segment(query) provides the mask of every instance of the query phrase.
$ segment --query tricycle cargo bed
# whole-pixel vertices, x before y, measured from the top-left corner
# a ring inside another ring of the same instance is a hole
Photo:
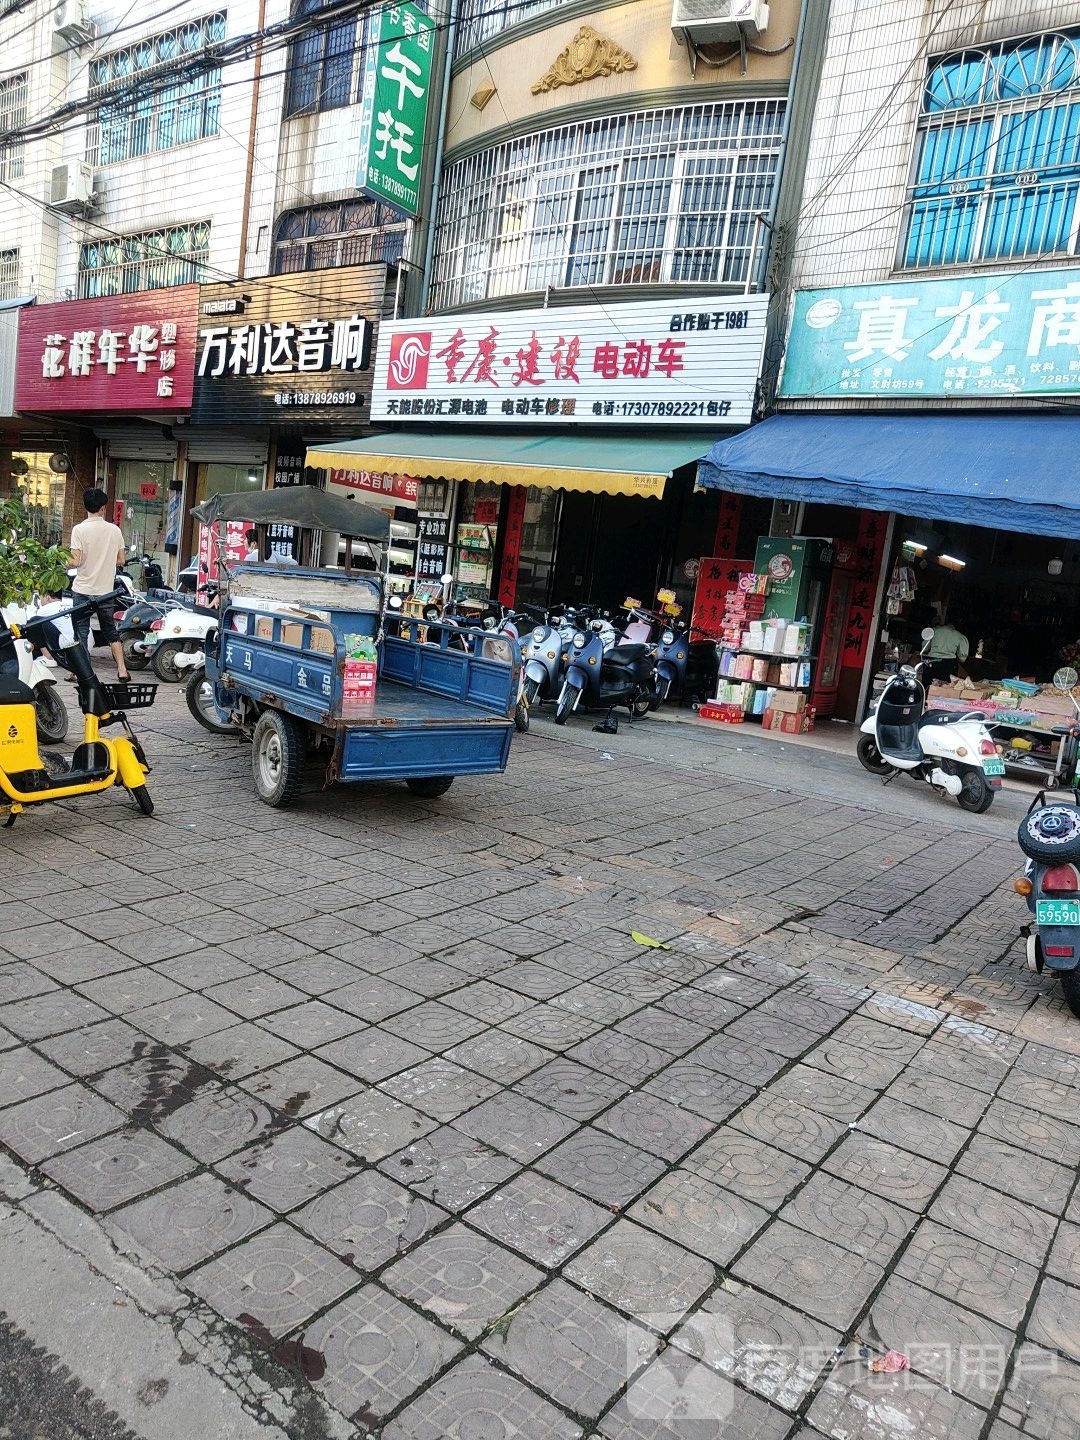
[[[373,703],[344,709],[345,732],[340,765],[341,780],[394,779],[432,775],[456,775],[500,771],[505,768],[513,729],[512,722],[453,698],[379,679]]]

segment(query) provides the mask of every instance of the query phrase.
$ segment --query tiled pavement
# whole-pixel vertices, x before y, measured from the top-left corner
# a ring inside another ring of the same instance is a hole
[[[1005,827],[950,826],[950,811],[928,804],[925,822],[729,778],[720,755],[708,772],[555,739],[542,724],[517,744],[507,777],[460,782],[441,802],[419,802],[397,787],[309,794],[297,810],[279,814],[254,801],[244,751],[200,733],[169,692],[149,720],[157,817],[142,822],[114,796],[27,816],[0,843],[0,1147],[102,1220],[112,1236],[277,1354],[301,1356],[307,1381],[358,1428],[394,1440],[548,1437],[893,1440],[1072,1440],[1080,1430],[1080,1196],[1076,1192],[1080,1030],[1048,986],[1016,965],[1015,853]],[[873,1373],[888,1349],[910,1357],[907,1373]]]

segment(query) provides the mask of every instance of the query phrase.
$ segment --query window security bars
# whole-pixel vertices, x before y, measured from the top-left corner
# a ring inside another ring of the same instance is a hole
[[[152,87],[155,71],[166,64],[193,57],[208,46],[226,37],[226,13],[220,12],[138,42],[90,61],[90,98],[102,100],[87,131],[86,160],[93,165],[109,165],[213,136],[218,133],[221,81],[221,67],[213,67],[163,87]],[[144,93],[131,89],[133,80],[145,73],[148,83]],[[109,102],[109,91],[124,86],[124,97]]]
[[[9,300],[17,298],[20,293],[20,275],[19,252],[18,248],[0,249],[0,300]]]
[[[83,244],[80,248],[78,298],[94,298],[205,281],[210,278],[207,273],[211,227],[209,221],[194,224],[164,228],[148,233],[97,240]]]
[[[532,16],[558,7],[568,0],[502,0],[463,0],[459,14],[455,53],[459,56],[474,48],[483,44],[512,26]]]
[[[590,287],[627,284],[691,283],[744,286],[749,278],[758,214],[769,211],[776,175],[784,107],[783,100],[760,100],[650,110],[580,123],[525,136],[456,163],[445,178],[437,228],[437,251],[431,303],[437,309],[550,287]]]
[[[368,200],[356,200],[289,211],[280,218],[276,228],[273,267],[276,274],[316,270],[374,262],[393,263],[400,259],[404,243],[404,227],[400,213],[388,205]]]
[[[913,180],[903,229],[900,263],[902,267],[949,266],[1077,252],[1080,204],[1080,31],[1041,35],[963,51],[934,62],[928,74],[916,144]]]
[[[312,30],[295,40],[290,48],[285,110],[285,118],[345,107],[358,98],[365,64],[364,19],[354,16],[337,23]],[[313,16],[335,0],[300,0],[293,13],[297,16]]]
[[[25,125],[28,117],[28,72],[24,71],[0,80],[0,132],[15,130]],[[22,142],[13,141],[0,146],[0,182],[9,183],[24,176],[24,146]]]

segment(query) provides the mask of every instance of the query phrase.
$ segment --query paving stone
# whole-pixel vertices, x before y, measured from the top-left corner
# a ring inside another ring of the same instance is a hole
[[[686,1055],[688,1061],[706,1066],[750,1086],[758,1087],[767,1084],[788,1064],[785,1058],[766,1048],[728,1035],[725,1030]]]
[[[47,1157],[78,1146],[93,1138],[119,1128],[126,1123],[127,1116],[92,1091],[78,1084],[71,1084],[23,1101],[0,1112],[0,1141],[28,1163],[36,1164]]]
[[[1055,1162],[1074,1165],[1080,1150],[1080,1125],[1072,1125],[1037,1111],[997,1099],[991,1102],[979,1125],[979,1133]],[[1037,1095],[1033,1094],[1032,1099],[1037,1101]]]
[[[95,1021],[110,1019],[109,1012],[100,1006],[72,992],[60,990],[9,1003],[4,1006],[4,1024],[7,1029],[24,1041],[33,1041],[90,1025]],[[53,927],[35,927],[46,929]]]
[[[69,1076],[28,1048],[19,1046],[0,1054],[0,1107],[12,1105],[27,1100],[51,1090],[56,1090],[69,1084]],[[2,1121],[0,1121],[0,1136],[2,1136]]]
[[[1026,1338],[1075,1358],[1080,1354],[1080,1289],[1052,1278],[1045,1278],[1040,1287],[1033,1312],[1027,1326]],[[1080,1279],[1074,1272],[1073,1280]]]
[[[992,1239],[997,1248],[1016,1258],[1035,1265],[1041,1265],[1049,1248],[1056,1222],[1045,1212],[959,1175],[952,1175],[929,1211],[930,1217],[949,1227],[978,1240]]]
[[[255,975],[213,986],[203,992],[206,997],[245,1019],[254,1019],[295,1005],[305,1000],[305,993],[270,975]]]
[[[400,1100],[411,1104],[434,1119],[448,1122],[496,1093],[499,1088],[497,1084],[442,1057],[425,1061],[380,1083],[380,1089]]]
[[[786,1153],[814,1163],[819,1162],[847,1129],[844,1124],[765,1091],[747,1104],[733,1119],[732,1126],[768,1144],[773,1145]]]
[[[557,1007],[585,1017],[601,1025],[609,1025],[629,1015],[639,1007],[640,1002],[629,996],[624,996],[586,980],[552,999],[551,1003]]]
[[[554,1058],[551,1051],[499,1030],[492,1030],[480,1034],[444,1052],[447,1059],[485,1076],[501,1085],[510,1085]]]
[[[383,1420],[459,1353],[462,1347],[459,1342],[379,1287],[369,1284],[345,1298],[311,1325],[305,1333],[304,1343],[323,1357],[326,1372],[311,1383],[329,1402],[364,1427]]]
[[[380,1162],[379,1169],[416,1192],[455,1212],[462,1210],[497,1186],[520,1168],[517,1163],[495,1150],[451,1127],[445,1127],[434,1131]]]
[[[356,1094],[362,1087],[355,1078],[313,1056],[302,1054],[279,1065],[244,1077],[243,1087],[277,1111],[294,1118],[310,1115]]]
[[[754,1088],[743,1084],[708,1067],[697,1064],[690,1060],[680,1060],[667,1067],[645,1085],[645,1091],[690,1111],[716,1124],[722,1123],[755,1094]]]
[[[377,1090],[369,1089],[335,1106],[308,1117],[303,1123],[324,1138],[370,1163],[375,1163],[436,1128],[436,1122],[413,1108]]]
[[[281,1040],[254,1024],[245,1022],[196,1039],[184,1045],[185,1053],[198,1063],[231,1080],[241,1080],[257,1071],[272,1067],[299,1054],[296,1047]]]
[[[867,1299],[884,1274],[884,1268],[838,1246],[780,1221],[774,1221],[735,1265],[733,1274],[840,1330],[846,1330],[861,1310]]]
[[[748,1286],[729,1280],[706,1299],[700,1308],[688,1316],[672,1337],[673,1345],[790,1411],[800,1405],[831,1357],[840,1338],[839,1332]]]
[[[931,1220],[921,1222],[897,1265],[896,1273],[932,1291],[1013,1330],[1019,1326],[1038,1277],[1036,1269],[992,1247],[983,1239],[978,1240],[949,1229]]]
[[[797,1064],[768,1085],[768,1094],[781,1096],[797,1104],[847,1123],[856,1121],[878,1098],[876,1091],[825,1073],[804,1064]]]
[[[984,1092],[912,1067],[904,1071],[888,1088],[887,1097],[899,1103],[912,1106],[960,1125],[971,1127],[977,1125],[987,1106],[990,1097]]]
[[[314,1049],[366,1028],[356,1017],[318,1000],[309,1000],[304,1004],[278,1011],[262,1017],[261,1024],[267,1031],[302,1049]]]
[[[371,1272],[407,1250],[447,1218],[447,1211],[413,1193],[377,1171],[368,1171],[324,1193],[292,1216],[292,1222],[307,1232],[318,1242],[358,1270]]]
[[[220,1314],[244,1324],[257,1333],[267,1330],[276,1338],[283,1335],[357,1285],[357,1273],[287,1225],[278,1224],[254,1236],[190,1274],[185,1283]]]
[[[44,1162],[40,1168],[55,1182],[96,1213],[109,1210],[179,1177],[194,1168],[193,1161],[145,1130],[123,1130],[103,1137]]]
[[[721,1029],[744,1012],[744,1007],[731,1000],[709,994],[690,984],[666,995],[658,1002],[661,1008],[705,1027],[714,1032]]]
[[[885,1056],[910,1062],[913,1056],[921,1050],[926,1043],[923,1038],[891,1025],[883,1024],[873,1019],[853,1016],[843,1022],[832,1035],[831,1040],[867,1050],[879,1056]]]
[[[673,1013],[659,1005],[644,1007],[615,1027],[621,1033],[626,1034],[678,1056],[709,1038],[711,1032],[709,1027]]]
[[[575,1120],[585,1122],[624,1095],[628,1087],[625,1082],[614,1079],[564,1057],[560,1057],[528,1075],[515,1086],[516,1091]]]
[[[78,987],[78,993],[114,1014],[122,1015],[187,993],[184,987],[148,968],[135,967],[84,983]]]
[[[26,963],[14,962],[7,964],[0,964],[0,1005],[39,994],[53,991],[60,988],[41,971]]]
[[[217,1161],[267,1134],[275,1124],[271,1110],[241,1089],[209,1089],[200,1093],[187,1103],[171,1110],[154,1123],[161,1134],[204,1163]]]
[[[577,1127],[574,1121],[559,1113],[511,1091],[505,1091],[479,1105],[456,1121],[456,1128],[522,1162],[532,1161],[554,1146]]]
[[[826,1381],[809,1410],[809,1420],[825,1435],[840,1440],[898,1440],[902,1436],[917,1436],[931,1440],[977,1440],[986,1419],[985,1412],[941,1387],[930,1383],[912,1384],[909,1372],[892,1375],[867,1373],[865,1363],[852,1355],[848,1366]]]
[[[1080,1277],[1080,1226],[1063,1222],[1059,1228],[1046,1267],[1047,1273],[1073,1283]]]
[[[724,1127],[683,1158],[683,1167],[774,1212],[810,1172],[810,1167],[799,1160],[738,1131]]]
[[[455,1330],[474,1339],[542,1281],[542,1272],[497,1244],[457,1223],[427,1240],[384,1272],[381,1280],[397,1294],[418,1304]]]
[[[1056,1214],[1060,1213],[1069,1198],[1076,1176],[1074,1156],[1073,1168],[1067,1168],[991,1138],[975,1135],[957,1163],[957,1172]]]
[[[1018,1350],[1011,1379],[1000,1407],[1000,1419],[1022,1427],[1025,1436],[1033,1436],[1040,1440],[1074,1440],[1080,1423],[1080,1366],[1034,1344],[1023,1344]]]
[[[739,1389],[716,1370],[673,1347],[664,1351],[631,1385],[600,1423],[599,1434],[616,1440],[691,1440],[782,1440],[790,1430],[791,1418],[762,1400]]]
[[[436,1001],[428,1001],[385,1020],[382,1028],[433,1053],[440,1053],[471,1038],[485,1028],[484,1022]]]
[[[894,1274],[875,1298],[873,1312],[876,1327],[889,1345],[910,1357],[912,1370],[985,1409],[991,1407],[1005,1375],[1014,1340],[1012,1332],[938,1294],[933,1294]]]
[[[111,1223],[172,1271],[182,1272],[227,1249],[274,1220],[273,1213],[212,1175],[201,1174],[148,1197],[113,1213]]]
[[[611,1221],[611,1212],[538,1175],[523,1171],[469,1212],[468,1222],[494,1239],[525,1255],[531,1260],[550,1269],[556,1268]]]
[[[535,1162],[537,1169],[605,1206],[625,1207],[665,1170],[664,1162],[615,1137],[589,1127],[585,1127]]]
[[[720,1265],[727,1265],[770,1218],[767,1211],[687,1170],[676,1169],[667,1174],[630,1209],[629,1216],[643,1225]]]
[[[980,1090],[991,1096],[1007,1079],[1008,1063],[971,1054],[944,1043],[940,1043],[935,1039],[928,1040],[911,1060],[911,1067]],[[1021,1085],[1021,1099],[1030,1096],[1030,1082]]]
[[[178,997],[160,1002],[142,1009],[130,1012],[127,1018],[144,1032],[153,1036],[162,1043],[178,1046],[233,1025],[236,1017],[232,1012],[201,995],[186,991]]]
[[[852,1131],[823,1162],[823,1168],[832,1175],[912,1211],[923,1212],[949,1174],[946,1168],[874,1137]]]
[[[866,1258],[887,1263],[917,1223],[914,1214],[878,1196],[822,1172],[810,1177],[802,1188],[780,1213],[781,1219]]]
[[[497,1328],[483,1343],[483,1350],[554,1400],[578,1414],[595,1419],[633,1372],[654,1356],[660,1344],[656,1336],[558,1278],[511,1314],[508,1326]]]
[[[509,1033],[552,1050],[562,1052],[586,1040],[601,1028],[598,1022],[552,1004],[539,1003],[503,1022],[501,1028]]]
[[[962,1127],[889,1098],[882,1098],[858,1123],[859,1130],[938,1163],[951,1164],[967,1139],[967,1134]]]
[[[699,1297],[716,1281],[714,1266],[686,1249],[625,1219],[618,1221],[563,1268],[563,1274],[591,1294],[640,1319],[651,1328],[668,1333]]]
[[[630,1085],[638,1085],[650,1078],[671,1062],[669,1053],[617,1032],[603,1032],[589,1038],[568,1051],[569,1057]]]
[[[676,1161],[705,1137],[713,1127],[711,1123],[655,1096],[637,1092],[626,1097],[595,1120],[596,1126],[650,1153],[672,1162]]]
[[[803,1028],[787,1019],[767,1014],[759,1009],[754,1009],[739,1017],[726,1028],[723,1034],[751,1045],[759,1046],[790,1059],[801,1055],[816,1045],[820,1038],[819,1032]]]
[[[223,950],[205,949],[192,954],[180,955],[158,963],[153,968],[155,972],[187,989],[200,991],[208,986],[246,977],[255,973],[252,967]]]
[[[467,1014],[475,1016],[489,1024],[495,1025],[531,1007],[532,999],[501,984],[486,980],[478,980],[444,996],[444,1003]]]
[[[281,1214],[291,1211],[353,1174],[355,1163],[342,1150],[325,1142],[300,1126],[293,1126],[282,1134],[260,1142],[216,1165],[218,1172],[235,1185]]]
[[[473,1436],[507,1440],[577,1440],[583,1430],[517,1379],[499,1370],[478,1355],[472,1355],[452,1368],[386,1427],[383,1440],[472,1440]]]
[[[321,996],[332,990],[341,988],[363,977],[359,968],[335,956],[323,954],[310,954],[274,966],[274,977],[310,995]]]
[[[377,1027],[370,1027],[355,1034],[320,1047],[315,1053],[319,1058],[365,1082],[375,1083],[429,1059],[431,1053]]]
[[[873,1090],[884,1090],[902,1073],[907,1063],[904,1058],[884,1055],[830,1037],[804,1055],[801,1063]]]

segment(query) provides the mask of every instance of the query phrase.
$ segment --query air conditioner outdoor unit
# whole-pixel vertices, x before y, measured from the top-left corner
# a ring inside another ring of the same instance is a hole
[[[52,13],[54,40],[54,49],[59,50],[68,49],[77,50],[90,43],[95,37],[96,32],[93,23],[89,18],[86,0],[59,0]]]
[[[92,166],[84,162],[66,162],[54,166],[51,173],[49,205],[55,210],[74,215],[84,214],[92,208],[94,196],[94,171]]]
[[[769,5],[766,0],[674,0],[671,27],[680,44],[704,45],[756,40],[766,31],[769,20]]]

